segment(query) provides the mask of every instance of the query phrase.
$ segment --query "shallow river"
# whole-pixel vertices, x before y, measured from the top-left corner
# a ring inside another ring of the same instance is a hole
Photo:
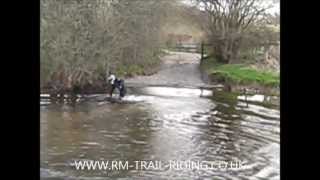
[[[129,89],[129,95],[125,98],[124,103],[111,103],[103,100],[105,95],[92,95],[74,105],[69,105],[65,103],[54,103],[47,99],[41,98],[40,114],[41,118],[41,179],[51,180],[70,179],[86,179],[90,180],[105,179],[233,179],[267,179],[279,179],[280,153],[280,140],[279,99],[275,97],[266,97],[262,95],[253,95],[247,96],[237,95],[220,91],[202,91],[198,89],[189,89],[157,87]],[[77,170],[74,163],[87,160],[127,162],[131,165],[128,169],[84,170]],[[173,162],[187,162],[215,163],[214,168],[197,167],[193,168],[185,166],[179,169],[167,165]],[[162,166],[146,169],[137,165],[135,161],[141,161],[150,163],[161,162]],[[239,164],[238,168],[226,168],[220,162]]]

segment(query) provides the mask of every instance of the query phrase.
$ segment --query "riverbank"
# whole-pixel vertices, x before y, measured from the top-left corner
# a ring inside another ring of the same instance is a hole
[[[279,90],[280,80],[279,73],[274,72],[270,71],[262,70],[255,69],[245,64],[224,64],[218,63],[214,58],[210,57],[208,58],[204,58],[200,64],[200,68],[204,76],[208,83],[213,83],[215,84],[220,83],[224,85],[226,90],[231,91],[244,91],[244,90],[248,92],[252,91],[255,93],[260,92],[275,95],[279,95]]]
[[[56,73],[58,74],[60,73],[59,77],[53,80],[47,81],[41,81],[40,91],[44,94],[79,94],[77,93],[86,94],[91,94],[107,92],[110,88],[106,82],[106,75],[105,73],[110,70],[100,69],[92,72],[86,71],[87,76],[83,75],[85,73],[81,72],[70,74],[64,74],[64,71]],[[139,63],[131,63],[119,64],[111,69],[115,75],[116,74],[118,78],[125,79],[129,79],[138,76],[150,76],[156,73],[160,70],[162,63],[162,58],[167,55],[167,52],[162,50],[157,55],[149,57],[148,61]],[[73,84],[73,78],[80,74],[82,76],[76,80],[78,85]]]
[[[129,78],[137,76],[148,76],[152,75],[156,73],[160,70],[162,62],[162,58],[167,55],[168,55],[167,51],[165,51],[161,50],[158,55],[150,57],[149,60],[140,64],[139,63],[133,64],[122,65],[115,69],[115,74],[116,74],[120,77],[125,78]]]
[[[125,78],[129,78],[131,77],[144,75],[148,76],[154,74],[159,71],[159,69],[161,65],[161,57],[162,57],[167,54],[164,52],[160,52],[160,54],[149,59],[150,60],[141,64],[129,64],[120,66],[115,69],[114,72],[116,74],[120,77]]]
[[[153,86],[158,85],[156,86],[177,87],[203,87],[208,85],[202,81],[201,76],[201,72],[199,68],[200,61],[201,55],[197,53],[180,52],[166,51],[166,55],[161,57],[161,65],[158,71],[154,74],[150,76],[137,76],[130,78],[126,79],[126,84],[134,84],[140,86],[140,85],[147,86]]]
[[[200,60],[200,54],[196,53],[176,52],[166,50],[162,51],[158,61],[150,61],[151,64],[143,66],[131,65],[127,66],[123,66],[115,71],[115,74],[119,77],[125,79],[126,86],[137,87],[157,86],[176,87],[207,87],[207,84],[204,83],[201,78],[201,73],[199,68]],[[97,93],[108,92],[108,86],[104,80],[100,78],[100,81],[95,82],[91,85],[85,86],[79,90],[75,90],[76,95],[79,91],[83,94],[91,94]],[[64,94],[72,92],[74,90],[64,90],[60,91],[55,89],[42,87],[41,89],[41,93],[48,94]]]

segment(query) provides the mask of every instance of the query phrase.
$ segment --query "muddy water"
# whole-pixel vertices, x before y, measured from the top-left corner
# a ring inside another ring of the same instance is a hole
[[[93,95],[85,100],[73,105],[53,103],[48,100],[42,99],[41,106],[41,179],[182,179],[279,179],[280,128],[278,99],[261,95],[244,96],[227,93],[220,91],[202,91],[195,89],[156,88],[131,89],[129,95],[125,99],[124,103],[110,103],[102,100],[104,95]],[[231,169],[207,169],[203,168],[195,169],[186,168],[176,169],[160,168],[150,169],[106,170],[76,170],[74,163],[78,160],[128,161],[132,162],[137,160],[160,161],[164,163],[171,161],[214,162],[242,162],[241,168]]]

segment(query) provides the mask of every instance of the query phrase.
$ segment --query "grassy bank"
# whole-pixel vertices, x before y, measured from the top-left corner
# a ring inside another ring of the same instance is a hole
[[[279,74],[275,73],[276,72],[261,71],[251,68],[247,65],[243,64],[222,64],[218,63],[215,59],[211,58],[207,58],[203,60],[201,65],[201,69],[206,73],[211,81],[215,81],[221,83],[225,83],[235,85],[242,85],[247,86],[256,85],[266,87],[278,87],[280,82]]]
[[[118,66],[115,70],[115,74],[116,72],[117,76],[124,77],[132,77],[138,75],[149,75],[153,74],[157,72],[161,62],[159,58],[157,57],[155,58],[143,63],[144,64],[133,64]]]

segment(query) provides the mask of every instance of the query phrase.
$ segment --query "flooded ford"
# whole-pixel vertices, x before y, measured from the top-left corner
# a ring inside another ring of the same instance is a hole
[[[146,87],[142,88],[130,88],[128,94],[121,103],[116,103],[105,100],[106,95],[96,94],[79,97],[76,103],[58,102],[51,101],[46,94],[41,95],[40,115],[41,121],[41,179],[47,180],[78,179],[94,180],[99,179],[233,179],[237,180],[248,179],[280,179],[280,143],[279,98],[260,94],[246,95],[225,92],[221,90],[208,90],[181,88],[157,87]],[[177,167],[179,162],[234,162],[241,162],[239,168],[228,169],[224,168],[206,168],[197,166],[193,168],[187,167],[185,163],[179,168],[172,168],[171,165]],[[92,169],[77,168],[75,163],[83,162],[90,161],[110,162],[114,161],[121,162],[124,168]]]

